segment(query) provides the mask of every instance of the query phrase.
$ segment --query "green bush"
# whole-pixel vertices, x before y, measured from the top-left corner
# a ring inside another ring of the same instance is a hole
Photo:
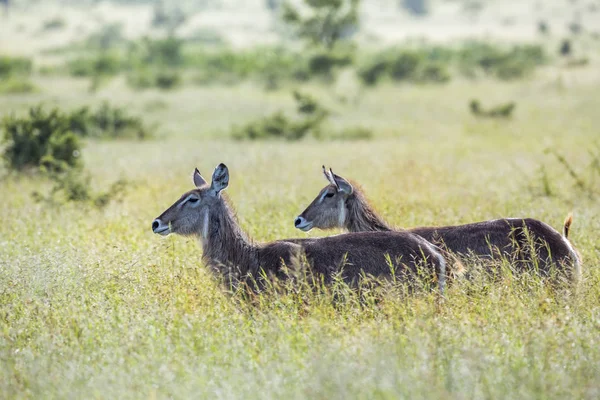
[[[424,60],[423,54],[416,51],[409,51],[401,51],[390,60],[390,72],[392,79],[399,81],[413,79]]]
[[[497,118],[510,118],[516,106],[515,102],[509,102],[504,104],[500,104],[493,107],[487,110],[483,109],[481,105],[479,100],[475,99],[470,101],[469,106],[472,114],[478,117]]]
[[[318,52],[310,56],[308,62],[308,68],[311,74],[323,77],[330,78],[332,77],[335,68],[350,65],[353,61],[352,55],[347,51],[330,51],[326,52]]]
[[[389,60],[376,59],[368,62],[359,67],[357,71],[357,74],[360,80],[365,84],[369,86],[375,85],[384,77],[388,74],[389,68]]]
[[[293,95],[297,105],[297,111],[300,118],[292,119],[285,116],[282,112],[278,112],[247,124],[242,127],[234,127],[232,130],[232,137],[238,140],[247,139],[252,140],[275,139],[282,139],[292,141],[298,140],[310,133],[317,137],[321,136],[320,129],[321,125],[329,113],[326,109],[317,102],[312,96],[295,91]]]
[[[532,73],[536,67],[547,63],[547,56],[542,46],[532,45],[515,46],[511,48],[505,48],[488,43],[478,42],[469,42],[460,48],[444,47],[438,46],[409,49],[387,49],[371,56],[357,68],[357,74],[360,80],[366,85],[372,86],[387,77],[393,80],[400,81],[444,83],[450,80],[452,76],[452,72],[457,70],[467,77],[488,76],[503,80],[520,79]]]
[[[526,76],[532,72],[538,66],[547,63],[547,57],[544,50],[541,46],[534,45],[516,46],[510,49],[505,49],[488,43],[472,42],[462,48],[458,53],[459,65],[464,74],[468,76],[476,76],[480,70],[485,75],[492,76],[503,80],[518,79]]]
[[[233,138],[237,140],[259,140],[278,139],[292,141],[300,140],[311,133],[316,139],[333,140],[362,140],[372,138],[372,133],[369,129],[362,127],[355,127],[329,133],[322,127],[330,113],[313,96],[295,91],[293,95],[296,102],[298,117],[291,118],[280,112],[264,117],[240,127],[233,127],[232,132]]]
[[[80,146],[77,136],[69,130],[69,119],[56,108],[47,112],[39,106],[30,109],[28,116],[24,117],[9,116],[4,118],[1,124],[2,138],[4,146],[3,159],[9,168],[15,170],[21,170],[34,167],[45,167],[49,170],[59,171],[78,166],[79,162]]]
[[[451,76],[448,66],[450,64],[452,57],[448,51],[439,47],[431,47],[433,48],[410,49],[388,49],[369,58],[368,61],[358,68],[357,72],[358,76],[364,84],[369,86],[377,84],[383,78],[388,77],[395,81],[405,81],[423,83],[431,82],[434,83],[443,83],[449,81]]]
[[[19,57],[0,56],[0,78],[4,79],[13,76],[19,76],[30,75],[32,68],[32,62],[29,58]]]
[[[446,65],[441,63],[427,63],[419,70],[415,80],[421,82],[443,83],[447,82],[451,79],[451,75]]]

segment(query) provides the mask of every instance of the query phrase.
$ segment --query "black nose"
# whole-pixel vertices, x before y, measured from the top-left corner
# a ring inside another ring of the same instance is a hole
[[[154,222],[153,220],[152,226],[152,230],[154,231],[158,228],[159,224],[159,222],[155,220]]]
[[[299,217],[298,216],[295,220],[294,225],[295,223],[295,227],[297,227],[301,222],[301,218]]]

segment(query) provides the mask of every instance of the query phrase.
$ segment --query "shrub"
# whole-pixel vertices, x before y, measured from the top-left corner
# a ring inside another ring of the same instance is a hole
[[[348,32],[355,32],[359,24],[359,15],[358,11],[360,0],[304,0],[304,6],[302,10],[309,11],[306,16],[288,2],[284,3],[282,17],[285,22],[295,29],[298,36],[317,46],[332,50],[339,40],[349,37]]]
[[[390,62],[390,71],[391,77],[395,80],[409,80],[415,77],[417,71],[423,61],[423,56],[415,51],[409,51],[403,51],[396,55]]]
[[[416,80],[420,82],[426,82],[443,83],[448,82],[451,78],[450,73],[445,65],[441,63],[428,63],[421,68],[417,75]]]
[[[453,57],[450,52],[439,47],[415,49],[389,49],[373,56],[364,64],[358,68],[358,76],[364,84],[371,86],[377,83],[386,76],[396,81],[406,81],[422,83],[432,82],[435,83],[443,83],[449,81],[451,76],[447,66]]]
[[[7,78],[12,76],[27,75],[31,74],[32,68],[32,62],[29,58],[19,57],[0,56],[0,78]]]
[[[21,170],[27,168],[43,166],[52,171],[59,171],[78,166],[79,162],[80,146],[78,139],[69,129],[69,120],[56,109],[47,112],[40,106],[30,109],[28,117],[21,117],[9,116],[4,118],[1,125],[2,134],[2,140],[5,146],[3,154],[4,161],[10,169]]]
[[[375,59],[359,67],[357,73],[360,80],[365,84],[369,86],[375,85],[377,83],[388,73],[389,69],[389,61],[387,60]]]
[[[320,127],[329,112],[322,106],[311,96],[295,91],[293,94],[297,104],[297,111],[300,117],[294,120],[287,117],[281,112],[277,112],[271,115],[249,123],[242,127],[234,127],[232,130],[232,137],[238,140],[245,139],[254,140],[271,139],[298,140],[311,133],[315,136],[320,136]]]
[[[346,140],[353,140],[368,139],[372,137],[372,132],[366,128],[358,127],[345,129],[331,134],[325,134],[322,126],[330,112],[324,107],[312,96],[296,91],[292,94],[296,102],[298,117],[293,119],[280,112],[278,112],[249,123],[241,127],[234,127],[232,130],[233,139],[240,140],[246,139],[254,140],[281,139],[291,141],[299,140],[310,134],[319,139]]]
[[[475,76],[479,70],[488,75],[493,76],[504,80],[521,78],[529,74],[534,70],[536,66],[544,64],[547,60],[546,54],[541,46],[534,45],[516,46],[508,50],[485,43],[471,42],[461,49],[458,55],[461,68],[464,73],[469,76]]]
[[[478,117],[499,118],[510,118],[516,106],[515,102],[510,102],[503,104],[497,105],[493,107],[488,110],[484,110],[481,105],[479,100],[473,99],[469,104],[470,109],[473,115]]]
[[[333,76],[333,72],[335,68],[350,65],[353,60],[352,55],[347,51],[331,51],[327,52],[318,52],[309,57],[308,64],[308,68],[311,74],[317,75],[323,77],[329,78]]]

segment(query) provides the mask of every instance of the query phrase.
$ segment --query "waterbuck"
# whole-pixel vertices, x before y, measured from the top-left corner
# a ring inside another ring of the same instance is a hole
[[[446,274],[446,262],[441,252],[434,246],[419,236],[405,232],[372,232],[350,233],[322,238],[281,240],[262,244],[254,243],[241,229],[226,197],[221,193],[229,184],[229,170],[223,163],[216,167],[210,184],[195,170],[193,180],[196,188],[185,193],[170,207],[151,223],[153,232],[161,235],[176,234],[199,237],[202,245],[204,263],[232,289],[243,283],[255,289],[260,288],[266,278],[289,279],[290,268],[303,264],[297,260],[306,260],[312,277],[329,284],[335,276],[340,276],[347,284],[354,285],[364,276],[383,277],[394,277],[410,284],[410,278],[424,271],[427,277],[437,282],[439,289],[443,292]]]
[[[415,233],[432,243],[446,249],[462,258],[475,256],[481,259],[508,258],[517,269],[532,267],[537,268],[542,276],[548,276],[553,267],[574,281],[578,281],[581,275],[581,259],[567,238],[572,220],[570,214],[565,221],[562,235],[547,224],[531,218],[510,218],[491,220],[456,226],[420,227],[400,231]],[[344,228],[351,232],[376,231],[390,231],[394,230],[380,217],[368,203],[360,188],[323,167],[323,173],[329,184],[321,190],[314,200],[295,220],[295,227],[306,232],[313,228],[325,229]]]

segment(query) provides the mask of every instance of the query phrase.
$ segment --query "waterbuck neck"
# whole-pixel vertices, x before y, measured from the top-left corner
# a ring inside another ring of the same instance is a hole
[[[346,214],[344,227],[350,232],[377,231],[391,231],[392,229],[382,220],[368,203],[368,202],[360,190],[355,187],[352,193],[347,198],[345,203],[347,211]]]
[[[235,275],[236,280],[242,278],[250,272],[254,273],[258,268],[258,251],[256,246],[252,243],[241,229],[231,208],[224,198],[208,210],[207,215],[203,217],[205,223],[207,223],[199,236],[203,246],[203,257],[210,266],[225,277],[231,277],[231,273]]]

